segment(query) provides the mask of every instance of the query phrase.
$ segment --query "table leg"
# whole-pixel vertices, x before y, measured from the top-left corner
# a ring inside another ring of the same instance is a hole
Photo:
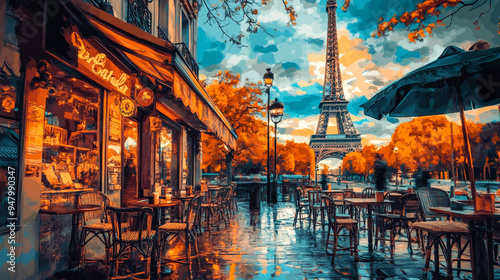
[[[492,222],[491,220],[487,220],[486,227],[487,251],[488,249],[488,269],[489,279],[493,279],[494,278],[493,259],[493,229]]]
[[[372,211],[371,206],[368,206],[367,209],[367,213],[368,217],[367,218],[368,236],[368,248],[370,252],[373,251],[373,226]]]
[[[70,239],[69,254],[69,269],[74,268],[78,265],[80,256],[78,231],[80,220],[80,214],[75,212],[72,216],[72,226]]]
[[[488,249],[488,253],[484,241],[484,228],[481,227],[472,220],[469,220],[469,229],[471,241],[470,242],[470,247],[471,261],[473,280],[494,279],[492,274],[489,275],[489,260],[485,263],[481,256],[488,254],[488,259],[489,257],[491,249]]]
[[[367,208],[368,218],[367,216],[368,246],[368,252],[360,255],[358,260],[365,261],[379,261],[385,259],[383,258],[385,257],[378,253],[373,251],[373,227],[372,210],[370,205],[368,205]]]

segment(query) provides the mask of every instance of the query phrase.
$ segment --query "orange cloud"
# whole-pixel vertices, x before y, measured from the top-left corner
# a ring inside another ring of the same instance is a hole
[[[296,129],[291,132],[292,135],[297,136],[310,136],[314,134],[316,132],[312,129],[307,128],[304,128],[300,129]]]

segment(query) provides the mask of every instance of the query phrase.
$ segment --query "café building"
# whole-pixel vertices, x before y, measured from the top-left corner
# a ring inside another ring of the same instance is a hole
[[[235,149],[237,135],[202,87],[192,66],[172,43],[154,36],[95,7],[78,0],[49,1],[1,1],[0,9],[0,68],[0,260],[0,279],[45,279],[55,272],[68,268],[68,252],[72,221],[71,215],[54,215],[40,214],[40,209],[50,205],[74,205],[79,193],[90,190],[104,192],[111,200],[112,205],[125,207],[128,200],[151,195],[155,187],[171,187],[174,191],[197,185],[201,178],[202,149],[200,139],[201,132],[218,136],[228,147]],[[14,258],[8,255],[14,250]]]

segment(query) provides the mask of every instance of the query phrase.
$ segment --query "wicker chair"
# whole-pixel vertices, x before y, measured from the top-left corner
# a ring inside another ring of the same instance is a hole
[[[352,219],[348,218],[338,218],[337,215],[336,203],[332,197],[326,195],[322,195],[321,198],[322,204],[326,206],[327,210],[328,223],[328,227],[326,245],[326,252],[330,244],[330,236],[333,236],[332,259],[331,264],[334,265],[334,263],[337,251],[349,251],[354,257],[355,261],[359,260],[358,259],[358,225],[356,221]],[[350,236],[350,247],[343,247],[339,246],[338,242],[339,236]],[[347,229],[348,233],[347,235],[342,235],[340,234],[343,229]]]
[[[385,195],[385,199],[387,199],[395,201],[391,210],[392,213],[381,214],[377,214],[376,232],[375,247],[377,247],[378,241],[390,241],[390,246],[391,258],[394,258],[395,244],[396,241],[407,242],[407,247],[411,254],[413,254],[411,243],[412,241],[411,230],[410,225],[419,219],[420,208],[416,194],[412,193],[406,194],[398,197],[398,195],[394,196],[390,192]],[[397,235],[402,236],[401,232],[403,229],[406,233],[407,240],[403,240],[395,239]],[[385,238],[385,233],[389,230],[390,232],[390,238],[389,240]],[[418,241],[418,234],[417,236],[417,243]]]
[[[126,277],[144,275],[145,279],[149,279],[150,275],[150,266],[152,250],[156,241],[155,230],[151,229],[152,225],[153,209],[148,207],[136,208],[120,208],[107,206],[109,213],[112,225],[113,247],[113,253],[110,261],[112,269],[112,274],[111,279],[122,279],[126,276],[119,275],[120,263],[128,262],[130,267],[132,264],[132,254],[134,250],[142,256],[144,263],[143,262],[144,271],[134,273],[135,269],[130,269],[131,273]],[[127,229],[129,223],[124,223],[124,221],[130,221],[133,219],[136,224]]]
[[[317,222],[318,215],[320,214],[321,208],[321,196],[322,192],[318,190],[309,190],[307,194],[308,195],[309,211],[309,225],[310,227],[312,221],[313,227],[314,230]],[[321,224],[323,224],[324,223],[323,216],[321,216]]]
[[[302,190],[299,188],[297,188],[294,192],[295,212],[294,221],[293,225],[295,228],[297,220],[298,219],[302,220],[302,209],[308,209],[309,205],[309,203],[303,200],[302,197]]]
[[[189,202],[187,210],[186,218],[184,223],[167,223],[162,225],[157,229],[158,257],[157,268],[160,269],[163,258],[163,254],[162,250],[169,241],[175,238],[179,238],[184,241],[186,252],[186,262],[179,262],[182,263],[189,264],[191,259],[191,246],[194,245],[199,268],[201,269],[198,254],[199,256],[197,238],[195,230],[195,223],[201,211],[201,196],[197,196]],[[168,260],[176,262],[175,260]]]
[[[220,230],[220,219],[224,219],[223,214],[221,218],[221,209],[220,207],[222,202],[222,188],[220,189],[209,189],[205,194],[204,200],[201,205],[202,215],[204,212],[207,223],[207,228],[209,235],[211,230],[212,225],[216,225],[218,230]]]
[[[86,261],[103,261],[107,270],[109,270],[109,262],[111,251],[111,237],[112,225],[108,219],[107,213],[105,210],[110,204],[110,199],[103,193],[95,191],[89,191],[83,192],[78,196],[78,206],[89,205],[100,205],[103,207],[99,210],[84,213],[84,217],[79,246],[81,254],[80,260],[84,270],[86,266]],[[105,248],[105,260],[90,260],[86,259],[86,244],[95,238],[99,239],[103,244]]]
[[[433,207],[450,207],[450,200],[446,192],[439,189],[426,187],[418,190],[416,194],[420,205],[422,218],[424,221],[413,223],[412,228],[427,233],[427,243],[425,247],[426,256],[425,269],[427,272],[429,269],[432,249],[434,249],[434,275],[438,277],[440,264],[439,259],[439,247],[446,261],[447,273],[448,277],[453,277],[453,262],[457,260],[457,269],[459,274],[461,270],[462,255],[469,244],[469,238],[463,248],[461,246],[461,239],[468,236],[468,229],[467,224],[461,222],[442,220],[435,220],[442,217],[429,209]],[[452,249],[456,244],[458,248],[456,259],[452,257]]]

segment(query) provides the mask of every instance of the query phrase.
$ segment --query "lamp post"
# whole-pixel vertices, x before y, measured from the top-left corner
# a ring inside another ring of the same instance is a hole
[[[269,151],[270,143],[270,128],[269,124],[270,118],[269,114],[270,94],[270,89],[272,86],[273,81],[274,77],[273,73],[271,72],[271,68],[267,68],[266,71],[267,71],[264,75],[264,83],[266,87],[266,92],[268,96],[267,109],[267,185],[266,183],[267,191],[267,202],[270,203],[271,201],[271,197],[270,176],[270,169],[269,171],[270,163],[270,149]]]
[[[284,105],[278,101],[278,98],[275,98],[275,101],[271,104],[269,108],[271,117],[272,120],[275,125],[275,139],[274,144],[275,148],[274,163],[274,185],[271,200],[272,203],[277,203],[277,167],[276,169],[277,163],[277,125],[282,119],[284,109]]]
[[[395,154],[396,160],[396,188],[397,190],[399,185],[398,180],[399,167],[398,162],[398,149],[399,151],[398,147],[395,147],[393,150]]]
[[[307,183],[309,186],[310,182],[310,165],[309,156],[308,159],[307,165],[308,173],[308,179]]]

